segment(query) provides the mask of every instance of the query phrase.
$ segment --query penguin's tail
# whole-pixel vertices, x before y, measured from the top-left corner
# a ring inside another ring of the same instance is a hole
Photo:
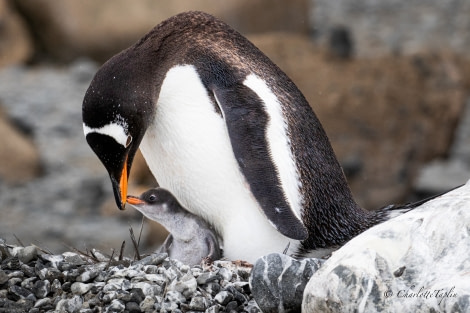
[[[387,220],[408,212],[426,203],[427,202],[437,198],[445,194],[463,186],[464,185],[460,185],[449,190],[426,198],[418,201],[405,204],[394,204],[388,205],[378,209],[376,212],[384,219],[382,220]]]

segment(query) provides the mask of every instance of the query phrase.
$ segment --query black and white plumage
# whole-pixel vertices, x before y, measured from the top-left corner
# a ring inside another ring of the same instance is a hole
[[[109,172],[118,206],[122,209],[126,203],[127,179],[136,150],[140,149],[159,185],[171,191],[189,211],[209,221],[223,239],[225,256],[229,259],[242,259],[251,261],[270,252],[282,252],[290,242],[288,254],[318,256],[342,244],[373,225],[389,218],[391,211],[368,212],[359,207],[354,201],[343,173],[322,126],[307,101],[292,81],[268,58],[244,37],[224,23],[203,12],[187,12],[175,16],[159,24],[134,45],[110,59],[96,74],[84,98],[83,111],[84,130],[87,141]]]
[[[201,264],[202,260],[213,261],[221,259],[221,253],[216,233],[211,228],[203,219],[187,211],[170,192],[162,188],[155,188],[144,192],[140,197],[130,196],[127,197],[127,202],[148,218],[159,223],[169,231],[170,233],[163,244],[160,251],[165,252],[172,258],[177,259],[185,264],[192,265]]]

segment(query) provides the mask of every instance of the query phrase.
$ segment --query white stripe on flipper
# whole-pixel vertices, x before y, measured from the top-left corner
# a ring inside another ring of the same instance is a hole
[[[267,85],[264,80],[253,74],[249,74],[246,78],[243,84],[254,91],[263,102],[265,110],[269,117],[267,128],[266,138],[271,157],[281,183],[284,194],[289,204],[297,218],[301,220],[302,197],[300,193],[301,183],[291,150],[289,137],[287,135],[287,125],[282,110],[281,105],[276,96]]]

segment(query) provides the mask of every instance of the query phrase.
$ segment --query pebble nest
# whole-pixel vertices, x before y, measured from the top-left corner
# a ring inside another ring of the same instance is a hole
[[[35,246],[21,246],[8,244],[0,238],[0,312],[78,312],[82,313],[95,312],[206,312],[210,313],[225,312],[261,312],[252,297],[249,285],[249,279],[252,269],[251,265],[242,262],[216,261],[211,264],[203,263],[202,265],[190,266],[169,258],[166,253],[156,253],[134,260],[127,258],[107,256],[94,249],[85,253],[78,251],[54,255]]]

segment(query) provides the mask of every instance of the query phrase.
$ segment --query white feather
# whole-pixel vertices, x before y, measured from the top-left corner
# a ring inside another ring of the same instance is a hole
[[[109,136],[109,137],[113,138],[116,142],[125,147],[129,144],[129,136],[127,133],[127,124],[119,119],[117,122],[112,122],[108,124],[98,128],[92,128],[88,126],[84,123],[83,128],[85,137],[91,133],[96,133]]]
[[[300,192],[301,184],[290,145],[290,140],[287,134],[287,124],[284,117],[281,106],[276,96],[267,85],[264,80],[253,74],[251,74],[245,79],[244,84],[255,92],[262,100],[266,111],[269,117],[267,128],[266,138],[271,157],[275,166],[286,198],[296,217],[301,221],[302,196]]]

